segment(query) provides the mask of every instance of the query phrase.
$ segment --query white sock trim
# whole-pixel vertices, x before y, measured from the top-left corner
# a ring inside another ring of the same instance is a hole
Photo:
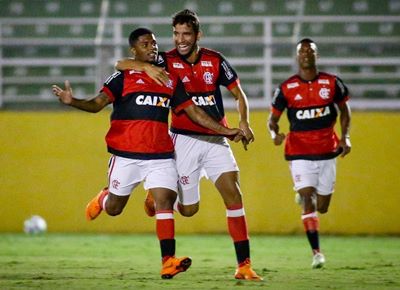
[[[106,210],[106,202],[108,199],[108,193],[103,199],[102,205],[101,205],[103,210]]]
[[[170,219],[174,219],[174,217],[173,213],[156,213],[156,219],[161,220]]]
[[[239,208],[241,209],[231,210],[227,209],[226,212],[226,216],[229,217],[237,217],[244,216],[245,214],[244,208]]]
[[[306,219],[307,218],[318,217],[318,216],[317,212],[311,212],[313,213],[305,214],[301,215],[302,220]]]

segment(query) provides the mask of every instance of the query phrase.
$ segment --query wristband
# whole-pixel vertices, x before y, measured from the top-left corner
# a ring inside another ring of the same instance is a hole
[[[274,140],[275,139],[277,135],[275,131],[271,130],[270,133],[272,139]]]

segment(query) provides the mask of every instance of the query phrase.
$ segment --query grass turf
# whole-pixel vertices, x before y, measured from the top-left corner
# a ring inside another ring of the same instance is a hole
[[[314,270],[310,269],[311,255],[305,236],[252,236],[251,245],[253,268],[265,278],[264,282],[239,281],[233,278],[236,263],[232,244],[228,235],[177,235],[177,256],[190,255],[193,260],[192,266],[187,272],[179,274],[173,280],[162,280],[159,275],[160,267],[160,252],[156,235],[66,234],[48,234],[41,236],[30,236],[22,234],[0,234],[0,289],[156,289],[312,289],[400,289],[400,237],[353,237],[323,236],[321,242],[327,261],[326,268]]]

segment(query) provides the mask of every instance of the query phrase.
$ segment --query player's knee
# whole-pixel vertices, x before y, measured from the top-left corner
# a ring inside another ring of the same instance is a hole
[[[179,211],[182,216],[186,217],[190,217],[194,215],[198,212],[199,208],[199,205],[197,204],[193,204],[195,205],[180,205],[179,207]]]
[[[111,205],[112,206],[107,206],[106,209],[107,214],[111,216],[116,216],[121,214],[123,210],[123,208],[119,206],[115,206]]]
[[[328,212],[328,207],[318,207],[318,209],[317,209],[319,213],[324,214]]]

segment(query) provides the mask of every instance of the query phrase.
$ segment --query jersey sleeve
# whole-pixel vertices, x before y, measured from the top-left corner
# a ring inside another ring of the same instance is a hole
[[[271,111],[276,115],[280,116],[287,106],[287,101],[283,94],[281,86],[275,90],[271,106]]]
[[[238,76],[235,70],[225,58],[223,55],[220,55],[220,68],[219,83],[224,86],[230,89],[238,85],[239,81]]]
[[[339,104],[345,102],[349,99],[349,92],[347,87],[339,77],[336,77],[335,88],[334,102]]]
[[[122,96],[124,79],[124,73],[120,71],[117,71],[108,77],[104,83],[103,87],[100,92],[103,92],[107,94],[111,102],[112,102],[116,101],[114,100]]]
[[[186,92],[184,86],[182,82],[178,77],[177,80],[177,84],[174,91],[172,100],[171,101],[171,106],[175,113],[178,113],[187,107],[193,104],[194,104],[191,99],[189,95]]]

